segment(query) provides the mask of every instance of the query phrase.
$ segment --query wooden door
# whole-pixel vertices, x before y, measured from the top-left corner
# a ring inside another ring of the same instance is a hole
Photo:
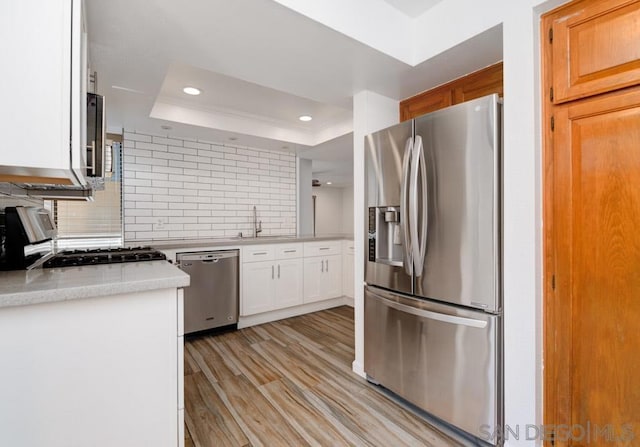
[[[542,22],[544,112],[545,116],[544,182],[545,280],[544,321],[544,357],[545,402],[544,423],[548,426],[545,446],[634,446],[640,443],[640,236],[640,70],[640,54],[638,42],[640,31],[639,0],[579,0],[544,15]]]
[[[607,436],[615,436],[618,441],[635,429],[640,440],[640,87],[631,92],[621,92],[570,103],[556,109],[554,113],[556,123],[553,135],[555,178],[556,286],[556,377],[551,395],[556,397],[556,423],[576,427],[572,446],[587,445],[578,441],[580,430],[591,431],[592,440],[596,435],[596,427],[610,427],[589,445],[606,445]],[[637,445],[632,442],[617,442],[617,446]]]

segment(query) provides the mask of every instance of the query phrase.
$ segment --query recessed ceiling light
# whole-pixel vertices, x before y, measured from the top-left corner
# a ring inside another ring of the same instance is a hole
[[[311,121],[313,118],[311,116],[307,115],[301,115],[303,116],[299,116],[299,120],[305,122]]]
[[[329,181],[326,182],[327,185],[331,185],[333,183]]]
[[[201,94],[201,90],[195,87],[188,86],[183,88],[183,92],[190,95],[199,95]]]

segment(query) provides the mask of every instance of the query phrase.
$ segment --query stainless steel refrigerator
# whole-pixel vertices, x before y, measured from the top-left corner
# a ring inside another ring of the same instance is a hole
[[[364,368],[369,380],[381,385],[430,414],[477,438],[497,445],[501,440],[486,433],[499,433],[503,425],[502,406],[501,186],[501,102],[496,94],[433,112],[365,137],[366,167],[367,240],[365,245]]]

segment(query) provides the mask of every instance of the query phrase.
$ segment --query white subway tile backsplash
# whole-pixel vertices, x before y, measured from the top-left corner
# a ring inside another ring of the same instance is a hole
[[[205,150],[209,151],[210,149],[211,151],[211,145],[209,144],[198,142],[189,141],[185,140],[183,143],[184,147],[189,148]]]
[[[124,145],[124,216],[126,241],[234,236],[240,231],[250,233],[253,225],[253,206],[257,207],[257,217],[261,222],[265,234],[294,234],[296,226],[296,171],[295,155],[257,148],[236,147],[232,145],[199,141],[192,139],[178,139],[126,131]]]
[[[136,141],[135,148],[138,149],[145,149],[150,150],[156,152],[156,151],[167,152],[168,150],[168,146],[166,145],[152,143],[146,142]]]
[[[129,132],[125,131],[124,133],[124,137],[123,138],[125,142],[125,144],[132,141],[139,142],[137,141],[150,142],[152,141],[152,136],[143,134],[138,134],[133,132]]]
[[[181,154],[186,155],[193,156],[197,155],[198,151],[199,150],[192,148],[184,147],[170,146],[172,145],[168,146],[168,152],[171,153]]]

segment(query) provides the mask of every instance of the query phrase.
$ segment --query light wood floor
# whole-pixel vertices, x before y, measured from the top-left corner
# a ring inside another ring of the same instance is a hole
[[[381,394],[365,380],[352,373],[351,364],[354,357],[354,336],[353,309],[346,306],[219,335],[210,335],[188,340],[185,347],[185,446],[347,446],[457,446],[456,442],[431,427]]]

